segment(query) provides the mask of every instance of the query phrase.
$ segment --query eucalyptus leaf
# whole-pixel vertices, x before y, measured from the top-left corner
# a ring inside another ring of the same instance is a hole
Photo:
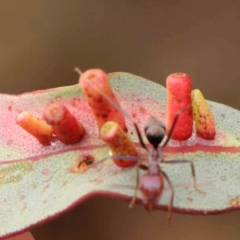
[[[1,131],[0,144],[0,237],[11,235],[56,216],[88,198],[98,194],[130,200],[133,195],[136,182],[136,167],[122,169],[116,166],[111,159],[79,170],[79,163],[85,156],[91,156],[97,161],[108,156],[108,146],[98,138],[98,130],[90,108],[87,104],[79,85],[70,86],[16,95],[0,94],[0,127]],[[198,138],[195,134],[185,142],[171,141],[164,154],[165,159],[188,159],[193,160],[196,171],[196,177],[198,186],[205,194],[198,193],[194,188],[189,164],[162,164],[161,166],[168,175],[175,188],[174,211],[192,214],[206,214],[219,213],[231,210],[239,209],[238,202],[240,195],[240,128],[238,127],[240,119],[240,112],[224,105],[208,101],[216,122],[216,139],[209,141]],[[43,110],[48,103],[59,101],[66,106],[84,126],[86,133],[82,141],[73,145],[65,145],[60,142],[54,142],[50,147],[43,146],[35,139],[16,124],[15,120],[19,113],[26,110],[38,118],[42,118]],[[141,130],[147,118],[152,115],[165,121],[166,107],[166,88],[143,78],[127,73],[113,73],[108,75],[113,89],[123,108],[137,123]],[[147,155],[140,147],[132,122],[127,121],[128,132],[131,139],[135,142],[138,149],[143,156]],[[159,202],[158,208],[166,210],[170,200],[170,192],[166,183],[166,188]],[[138,202],[141,203],[141,193],[138,192]]]

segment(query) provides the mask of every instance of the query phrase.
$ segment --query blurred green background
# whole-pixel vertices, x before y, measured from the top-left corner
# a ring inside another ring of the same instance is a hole
[[[239,93],[240,81],[240,1],[226,1],[214,0],[210,1],[176,0],[131,0],[114,1],[80,0],[63,1],[57,0],[46,1],[36,0],[1,0],[0,5],[0,92],[15,94],[40,89],[44,89],[66,85],[77,84],[78,76],[73,70],[76,65],[83,70],[96,67],[104,69],[106,72],[123,71],[140,75],[164,85],[166,77],[173,72],[180,71],[188,73],[192,78],[194,88],[200,88],[207,99],[220,102],[231,106],[240,109],[240,97]],[[31,231],[37,240],[94,239],[126,240],[135,239],[206,239],[240,239],[240,212],[214,216],[194,216],[174,214],[172,229],[167,226],[165,212],[156,211],[151,213],[147,212],[140,206],[135,206],[133,210],[128,210],[128,203],[118,200],[96,197],[82,204],[63,216],[35,228]]]

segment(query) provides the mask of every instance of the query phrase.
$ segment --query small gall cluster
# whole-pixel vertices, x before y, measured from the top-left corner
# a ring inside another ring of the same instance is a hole
[[[108,142],[112,155],[133,156],[137,156],[137,153],[131,141],[125,133],[127,130],[123,113],[118,109],[121,109],[120,105],[110,86],[107,74],[100,69],[92,69],[80,74],[79,83],[88,103],[91,108],[99,130],[99,134],[103,141]],[[183,73],[176,73],[169,75],[166,81],[167,89],[167,127],[166,132],[169,133],[177,112],[192,105],[190,108],[180,114],[171,137],[176,140],[182,141],[187,139],[192,135],[193,127],[193,118],[195,122],[197,135],[198,136],[208,140],[214,139],[215,133],[215,124],[213,116],[203,96],[199,90],[192,91],[191,80],[187,74]],[[68,109],[59,102],[50,104],[43,110],[43,120],[37,118],[26,111],[22,112],[16,119],[16,123],[37,139],[42,145],[47,146],[51,145],[51,142],[56,138],[65,144],[73,144],[78,142],[84,137],[84,127]],[[122,167],[134,165],[135,161],[130,161],[114,159],[115,163]]]
[[[47,146],[51,145],[51,142],[54,141],[54,135],[58,139],[65,144],[73,144],[81,140],[84,135],[84,129],[82,125],[69,111],[65,106],[59,103],[54,103],[48,105],[44,110],[43,116],[45,120],[41,120],[32,115],[26,111],[22,112],[16,119],[16,123],[20,126],[39,141],[42,145]]]
[[[83,91],[88,103],[91,108],[97,124],[99,130],[99,134],[102,140],[108,144],[110,148],[110,156],[115,156],[132,156],[138,156],[137,152],[131,140],[130,140],[125,132],[127,131],[124,115],[117,109],[121,108],[119,103],[109,84],[108,77],[106,73],[100,69],[92,69],[87,71],[80,75],[79,83]],[[113,157],[113,160],[116,165],[123,168],[132,166],[136,164],[136,161],[131,161],[115,158]]]
[[[197,136],[205,139],[210,140],[214,139],[215,135],[215,124],[213,115],[208,105],[200,91],[197,89],[192,91],[192,86],[190,77],[184,73],[175,73],[170,75],[169,75],[166,81],[167,91],[167,134],[169,134],[169,130],[173,123],[176,113],[187,107],[192,105],[193,106],[188,108],[190,109],[183,112],[179,117],[172,135],[172,139],[181,141],[186,140],[191,137],[193,130],[193,119],[195,123]]]
[[[126,155],[137,156],[137,153],[132,143],[125,133],[127,130],[124,117],[106,98],[110,98],[116,105],[120,107],[119,103],[110,86],[107,75],[105,72],[99,69],[92,69],[85,72],[83,74],[77,69],[80,74],[79,83],[91,108],[103,140],[107,142],[106,139],[110,132],[113,133],[113,128],[115,132],[112,136],[112,140],[109,142],[112,154],[126,156]],[[50,104],[43,110],[43,121],[33,116],[28,112],[23,112],[16,118],[16,123],[33,136],[44,146],[49,146],[54,139],[53,135],[64,144],[73,144],[78,142],[84,137],[84,130],[83,126],[67,108],[67,107],[58,102]],[[118,159],[114,159],[114,161],[118,166],[123,167],[131,166],[137,162],[135,161],[126,161]],[[56,100],[61,101],[60,96]],[[105,130],[109,128],[109,133]]]

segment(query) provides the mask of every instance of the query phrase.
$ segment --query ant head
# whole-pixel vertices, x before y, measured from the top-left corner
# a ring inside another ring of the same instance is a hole
[[[145,134],[150,144],[152,144],[154,148],[157,148],[162,141],[165,135],[166,129],[165,124],[161,121],[154,117],[150,117],[146,122],[144,128]]]

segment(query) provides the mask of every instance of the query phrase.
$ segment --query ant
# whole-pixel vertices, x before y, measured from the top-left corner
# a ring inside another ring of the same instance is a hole
[[[168,164],[189,163],[191,167],[191,171],[193,179],[193,185],[196,190],[201,193],[205,193],[198,189],[196,185],[196,178],[194,165],[191,160],[174,160],[166,161],[162,156],[164,148],[170,140],[177,122],[180,115],[191,107],[190,105],[177,112],[170,130],[168,135],[164,141],[166,134],[166,127],[164,123],[160,120],[154,117],[150,117],[146,122],[144,127],[144,131],[147,138],[152,147],[150,148],[147,147],[144,142],[138,126],[127,113],[122,110],[112,99],[100,90],[92,86],[97,91],[111,104],[126,117],[133,123],[135,129],[140,143],[143,148],[147,151],[149,167],[140,165],[140,157],[128,156],[115,156],[111,155],[97,162],[97,164],[110,158],[116,158],[128,161],[138,161],[137,170],[137,178],[135,190],[134,195],[130,204],[129,207],[132,208],[137,198],[137,192],[139,188],[142,193],[143,197],[142,201],[144,206],[147,210],[152,211],[155,204],[159,199],[164,189],[164,179],[166,180],[171,190],[171,194],[170,203],[168,207],[168,222],[170,225],[171,219],[171,214],[173,205],[174,197],[174,191],[173,186],[167,174],[160,168],[160,163]],[[139,173],[139,168],[147,169],[147,173],[140,178]]]
[[[136,198],[137,194],[137,190],[140,189],[143,195],[143,204],[147,210],[152,211],[155,204],[160,197],[163,191],[164,187],[164,179],[166,180],[169,186],[171,191],[171,195],[170,202],[168,209],[168,222],[170,225],[171,218],[171,214],[174,198],[174,191],[173,186],[167,174],[160,168],[160,163],[171,164],[185,163],[189,163],[191,167],[192,176],[194,181],[194,187],[199,193],[205,193],[197,188],[196,184],[196,180],[195,169],[192,160],[177,160],[165,161],[162,155],[164,148],[170,140],[176,124],[180,114],[189,109],[192,106],[189,106],[179,111],[176,115],[169,133],[169,134],[164,142],[163,140],[166,134],[166,128],[164,123],[160,120],[154,117],[149,118],[145,124],[144,128],[144,132],[149,142],[152,146],[152,148],[147,147],[144,142],[137,124],[133,122],[138,137],[141,145],[148,153],[148,158],[149,166],[147,170],[148,172],[139,179],[139,169],[140,165],[138,163],[137,170],[137,182],[134,195],[130,204],[130,209],[134,205]]]

